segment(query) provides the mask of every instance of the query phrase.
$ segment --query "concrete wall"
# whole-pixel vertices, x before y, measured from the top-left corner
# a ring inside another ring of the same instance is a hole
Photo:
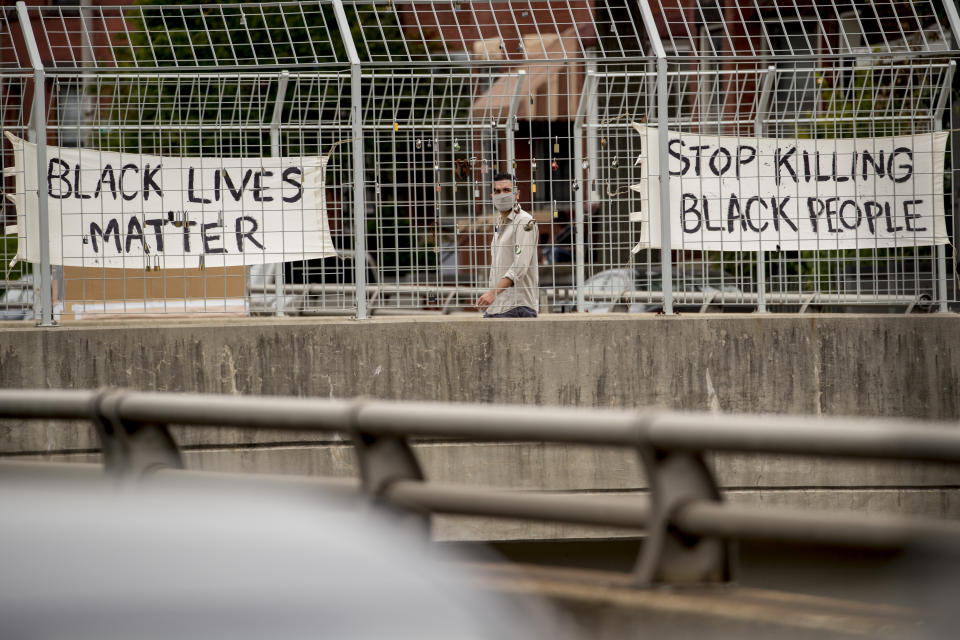
[[[957,420],[960,416],[960,317],[952,315],[913,316],[726,316],[616,317],[547,316],[533,321],[482,321],[472,318],[229,321],[79,324],[44,331],[29,326],[0,329],[0,386],[72,388],[115,386],[152,390],[338,397],[362,395],[378,398],[606,407],[656,406],[695,410],[909,417]],[[731,501],[960,517],[960,474],[956,468],[907,464],[843,463],[783,457],[727,456],[716,457],[716,469]],[[586,492],[638,492],[646,486],[634,452],[536,444],[429,443],[417,446],[429,478],[517,488]],[[178,442],[188,447],[187,464],[196,469],[346,476],[356,472],[351,447],[332,435],[305,441],[303,434],[230,430],[177,429]],[[0,457],[89,460],[99,443],[87,425],[48,425],[0,423]],[[613,532],[561,526],[459,519],[443,521],[438,531],[444,537],[466,539],[609,535]]]
[[[960,418],[960,317],[952,314],[920,316],[837,315],[833,316],[648,316],[548,316],[528,322],[484,322],[474,318],[373,319],[369,321],[329,320],[167,321],[152,323],[80,324],[48,330],[26,327],[0,328],[0,386],[90,388],[111,384],[141,389],[349,397],[360,394],[379,398],[617,407],[652,406],[733,411]]]

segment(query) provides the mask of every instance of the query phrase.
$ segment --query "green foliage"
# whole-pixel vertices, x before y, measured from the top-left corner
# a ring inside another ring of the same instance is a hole
[[[850,68],[816,72],[815,77],[819,90],[817,110],[805,114],[812,122],[798,124],[797,131],[798,138],[848,138],[908,135],[916,132],[918,122],[907,118],[896,119],[890,116],[908,113],[923,113],[932,108],[932,101],[936,87],[924,81],[922,68],[915,69],[894,67],[878,68]]]
[[[235,11],[213,7],[186,8],[183,12],[134,13],[135,24],[130,41],[129,60],[121,61],[121,65],[146,67],[185,66],[191,67],[218,66],[236,66],[263,61],[278,64],[293,64],[303,60],[328,59],[334,57],[345,58],[343,45],[336,30],[336,23],[329,5],[323,8],[321,21],[308,26],[304,13],[294,11],[242,12],[242,3],[237,2]],[[165,4],[161,1],[143,0],[140,5]]]
[[[29,264],[19,261],[13,268],[9,267],[10,262],[17,251],[18,237],[15,235],[4,235],[0,237],[0,261],[2,261],[2,272],[5,280],[17,280],[29,272]],[[6,290],[0,287],[0,295]]]
[[[3,269],[6,279],[13,280],[18,279],[28,272],[29,265],[21,261],[11,268],[7,267],[17,251],[18,239],[17,235],[4,235],[0,241],[0,257],[3,261]]]
[[[127,42],[117,43],[118,67],[141,71],[100,82],[101,128],[94,145],[102,149],[167,156],[254,157],[271,155],[270,124],[279,87],[279,74],[286,69],[292,74],[282,104],[281,154],[289,156],[317,156],[335,151],[335,164],[349,165],[350,145],[338,145],[351,135],[343,126],[351,120],[350,71],[346,49],[332,5],[288,3],[256,7],[236,1],[221,5],[184,5],[173,9],[145,8],[128,12]],[[437,34],[417,29],[418,37],[407,39],[392,3],[351,3],[345,8],[354,42],[364,66],[362,93],[365,124],[391,122],[424,124],[426,101],[444,122],[463,118],[470,108],[472,76],[464,74],[462,87],[449,81],[441,97],[437,88],[440,76],[429,66],[405,68],[396,76],[389,70],[377,69],[372,83],[369,72],[382,62],[431,59],[443,62],[443,44]],[[396,147],[396,138],[380,129],[369,129],[362,142],[366,158],[377,158],[379,166],[367,161],[365,185],[381,182],[387,199],[403,198],[378,177],[387,174],[397,186],[424,182],[414,162]],[[377,229],[381,246],[371,248],[385,267],[399,271],[436,263],[437,256],[414,230],[409,219],[381,223],[392,228]],[[328,176],[328,189],[346,188],[353,179],[349,170],[332,170]],[[169,0],[141,0],[140,5],[161,5]]]
[[[381,220],[367,220],[368,248],[377,256],[382,276],[389,278],[397,277],[416,269],[438,265],[438,256],[429,237],[424,238],[408,217],[394,217],[392,208],[385,208]]]
[[[129,41],[117,44],[118,67],[162,70],[235,69],[248,65],[252,72],[258,63],[293,65],[299,61],[336,60],[346,57],[330,6],[309,15],[317,20],[307,25],[307,14],[291,7],[276,7],[264,12],[245,11],[241,3],[235,3],[235,8],[206,6],[186,7],[176,11],[155,10],[131,11],[127,16]],[[108,114],[124,130],[108,130],[98,146],[133,152],[170,155],[211,155],[211,150],[229,150],[221,155],[265,155],[269,149],[269,135],[262,127],[266,102],[277,93],[276,76],[241,82],[235,78],[177,78],[161,72],[152,77],[123,78],[103,87],[106,101],[113,105]],[[140,5],[163,4],[155,0],[141,0]],[[222,127],[225,122],[235,126]]]
[[[306,9],[295,3],[268,6],[261,10],[244,10],[245,3],[239,0],[227,0],[219,5],[177,7],[176,11],[138,11],[129,13],[131,23],[129,49],[120,66],[157,67],[235,67],[266,64],[287,65],[347,62],[347,55],[331,4],[313,5]],[[399,27],[386,11],[381,11],[386,33],[399,39]],[[364,53],[373,54],[385,48],[385,42],[375,41]],[[140,6],[169,4],[164,0],[140,0]],[[355,42],[361,42],[360,24],[352,28]],[[366,10],[374,10],[372,3]]]
[[[269,155],[270,143],[267,125],[272,117],[279,71],[340,73],[341,80],[292,80],[287,88],[281,122],[293,121],[306,123],[347,122],[350,117],[348,56],[331,4],[313,5],[307,10],[295,3],[268,6],[255,12],[239,1],[220,6],[196,6],[165,10],[139,10],[128,13],[128,41],[117,45],[118,67],[159,70],[153,77],[128,77],[102,83],[102,103],[113,105],[106,113],[98,147],[135,152],[170,155],[232,155]],[[361,60],[382,60],[424,56],[427,52],[419,41],[405,42],[403,29],[390,5],[370,3],[350,6],[348,15],[354,42]],[[382,83],[364,87],[364,96],[372,107],[379,92],[401,104],[394,117],[401,119],[413,111],[416,96],[430,90],[425,84],[397,86]],[[285,155],[320,155],[334,140],[321,141],[305,124],[305,134],[284,137]],[[173,68],[184,72],[220,70],[221,74],[179,77],[169,73]],[[163,4],[163,0],[141,0],[140,5]],[[360,22],[376,17],[376,29]],[[109,128],[111,120],[121,127]],[[251,78],[250,72],[264,74]]]

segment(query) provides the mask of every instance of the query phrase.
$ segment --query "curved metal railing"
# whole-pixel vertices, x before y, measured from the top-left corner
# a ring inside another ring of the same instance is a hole
[[[725,503],[712,472],[702,459],[705,451],[727,451],[959,463],[960,459],[960,424],[907,420],[704,414],[653,410],[640,411],[322,399],[123,391],[1,390],[0,418],[91,420],[100,438],[107,472],[131,479],[184,467],[180,451],[166,425],[343,432],[352,438],[359,460],[360,491],[375,500],[428,517],[432,513],[501,517],[645,529],[648,533],[634,576],[637,584],[717,582],[728,580],[731,572],[730,540],[752,538],[896,549],[917,544],[947,544],[960,549],[960,522],[914,517],[884,516],[752,507]],[[499,490],[428,481],[409,442],[410,437],[457,438],[475,441],[537,441],[635,448],[644,463],[650,488],[649,496],[581,496]],[[339,488],[358,489],[339,480]]]

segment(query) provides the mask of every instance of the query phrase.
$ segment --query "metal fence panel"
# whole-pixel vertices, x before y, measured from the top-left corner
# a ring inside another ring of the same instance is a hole
[[[955,66],[950,53],[956,46],[948,26],[956,11],[952,4],[884,2],[864,7],[844,2],[777,2],[765,7],[754,3],[722,3],[712,10],[675,0],[662,3],[666,28],[660,30],[669,63],[670,130],[698,135],[725,135],[750,144],[765,136],[787,142],[903,136],[920,143],[943,129]],[[674,296],[755,308],[854,308],[862,304],[891,308],[934,307],[943,311],[958,300],[955,259],[949,245],[930,246],[929,238],[896,246],[877,246],[857,229],[857,248],[838,248],[831,237],[821,234],[816,245],[800,251],[744,251],[733,242],[729,251],[674,251]],[[817,199],[829,202],[836,181],[826,180],[814,190]],[[698,177],[679,177],[684,191],[699,192]],[[914,197],[930,199],[929,188],[914,188]],[[793,194],[785,185],[772,194],[781,197]],[[947,225],[953,200],[947,188]],[[761,216],[761,222],[771,222],[773,216]]]
[[[731,137],[752,147],[765,138],[791,144],[906,136],[920,144],[952,126],[954,3],[790,1],[763,5],[753,2],[546,2],[364,2],[323,0],[309,3],[39,7],[0,12],[0,77],[3,130],[31,141],[46,122],[45,140],[56,147],[177,159],[286,159],[305,162],[324,157],[321,219],[332,249],[305,255],[285,225],[295,205],[279,204],[271,215],[283,217],[274,244],[239,263],[166,245],[164,253],[183,267],[167,268],[157,250],[124,258],[121,269],[85,259],[111,219],[89,226],[90,215],[107,214],[103,201],[81,202],[52,223],[51,268],[38,268],[34,285],[23,260],[6,274],[0,309],[6,318],[66,319],[159,314],[346,314],[476,311],[476,299],[488,288],[490,243],[498,223],[489,201],[493,174],[502,170],[515,175],[522,205],[537,220],[541,312],[589,311],[757,310],[948,309],[960,300],[953,246],[920,241],[879,247],[858,234],[855,249],[824,240],[797,250],[758,248],[741,235],[719,248],[691,246],[669,229],[684,217],[681,203],[650,195],[671,160],[669,136]],[[195,242],[232,242],[234,229],[212,203],[190,212],[173,204],[197,197],[193,189],[164,197],[165,232],[198,232]],[[25,254],[26,233],[41,234],[36,224],[15,226],[14,206],[4,202],[4,262]],[[4,191],[11,195],[31,171],[40,185],[54,169],[21,166],[17,178],[10,144],[4,140]],[[88,191],[111,187],[102,156],[77,171]],[[128,247],[150,246],[146,212],[140,222],[115,234]],[[943,189],[951,243],[956,234],[949,144]],[[710,188],[702,176],[683,175],[662,181],[695,194]],[[754,224],[778,222],[765,200],[790,195],[780,186],[766,194]],[[669,130],[649,144],[634,128],[663,122]],[[61,198],[35,188],[24,197],[60,208]],[[812,187],[818,202],[830,199],[827,183]],[[68,225],[70,214],[88,224]]]

